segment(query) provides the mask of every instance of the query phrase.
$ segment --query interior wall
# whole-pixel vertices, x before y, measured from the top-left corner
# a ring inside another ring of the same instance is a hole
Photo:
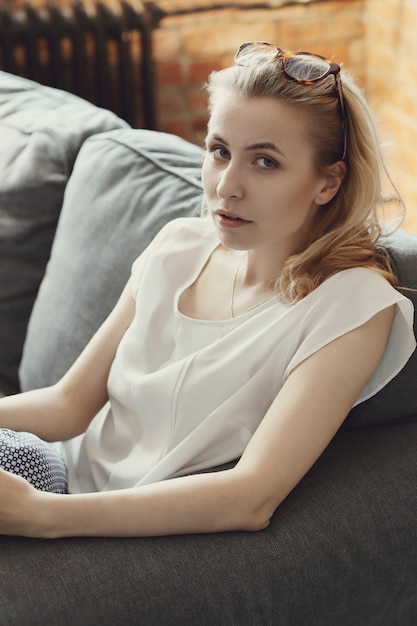
[[[366,54],[364,58],[366,69],[366,89],[368,97],[378,118],[382,135],[386,145],[386,152],[389,169],[403,196],[407,211],[407,217],[404,225],[407,229],[417,233],[417,85],[417,2],[413,0],[367,0],[366,9]]]

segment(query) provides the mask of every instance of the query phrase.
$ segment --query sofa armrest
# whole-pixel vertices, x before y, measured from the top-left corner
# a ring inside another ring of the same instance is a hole
[[[13,383],[0,374],[0,398],[17,393],[19,391]]]
[[[412,626],[417,614],[417,561],[415,557],[417,545],[417,491],[415,449],[417,423],[411,423],[355,429],[339,433],[316,464],[277,510],[267,529],[256,533],[243,532],[139,538],[73,538],[42,541],[0,536],[1,581],[0,623],[9,626],[56,624],[87,624],[91,626],[138,625],[155,626],[184,624],[241,626],[272,625],[369,626]]]

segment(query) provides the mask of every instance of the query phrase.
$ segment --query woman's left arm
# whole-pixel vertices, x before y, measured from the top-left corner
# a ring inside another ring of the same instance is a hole
[[[58,495],[37,491],[22,479],[0,470],[0,533],[49,538],[69,536],[148,536],[240,530],[259,530],[268,526],[272,514],[314,463],[333,437],[375,370],[383,354],[394,316],[394,306],[380,312],[363,325],[330,343],[301,363],[290,375],[257,429],[238,463],[233,469],[172,479],[141,487],[117,491],[77,495]]]

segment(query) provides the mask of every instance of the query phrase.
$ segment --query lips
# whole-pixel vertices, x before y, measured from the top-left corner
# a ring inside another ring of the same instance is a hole
[[[249,221],[232,212],[224,210],[219,210],[214,212],[214,217],[215,221],[218,227],[224,230],[236,230],[246,226],[252,222]]]
[[[227,210],[218,210],[214,213],[220,218],[226,220],[236,221],[239,222],[248,223],[249,221],[234,213]]]

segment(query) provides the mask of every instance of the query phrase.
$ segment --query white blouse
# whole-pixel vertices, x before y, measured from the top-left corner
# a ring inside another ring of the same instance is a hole
[[[412,303],[389,285],[385,279],[371,269],[359,268],[344,270],[329,278],[304,299],[293,305],[284,305],[275,297],[235,319],[216,321],[189,318],[179,311],[178,304],[181,293],[194,282],[219,242],[212,222],[202,218],[181,218],[166,225],[150,246],[139,276],[137,261],[132,266],[133,295],[136,301],[136,315],[119,346],[108,379],[109,400],[96,416],[85,433],[60,445],[69,472],[69,490],[73,493],[112,490],[142,485],[222,464],[239,457],[291,371],[306,358],[336,338],[363,324],[378,312],[395,303],[396,313],[386,350],[376,371],[360,395],[356,404],[375,394],[401,370],[415,349]]]

